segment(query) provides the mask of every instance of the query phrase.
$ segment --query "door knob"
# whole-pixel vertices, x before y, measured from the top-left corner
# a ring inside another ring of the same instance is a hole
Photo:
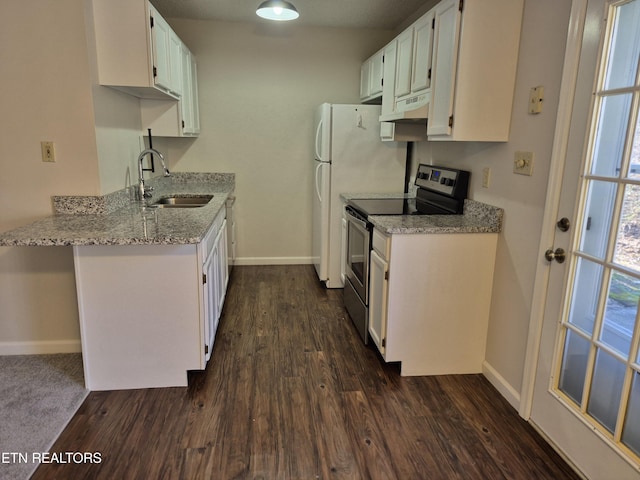
[[[552,249],[548,249],[545,253],[545,259],[550,262],[554,260],[558,263],[560,263],[560,264],[564,262],[566,258],[566,254],[565,250],[561,248],[557,248],[555,251]]]
[[[562,217],[556,224],[557,228],[563,232],[564,232],[568,231],[571,225],[569,219],[565,217]]]

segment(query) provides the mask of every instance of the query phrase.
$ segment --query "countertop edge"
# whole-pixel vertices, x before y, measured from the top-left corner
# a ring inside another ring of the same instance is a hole
[[[5,232],[0,233],[0,247],[62,246],[115,246],[138,245],[184,245],[200,243],[235,189],[235,179],[233,174],[205,174],[199,177],[196,172],[183,175],[179,174],[169,182],[158,182],[152,201],[163,196],[175,194],[198,194],[207,193],[215,195],[210,203],[202,207],[183,209],[160,209],[144,207],[140,202],[131,201],[111,212],[105,213],[102,207],[89,213],[82,209],[82,205],[96,205],[92,200],[98,197],[66,197],[67,208],[75,213],[58,213]]]
[[[504,212],[502,208],[497,207],[470,199],[465,199],[463,215],[369,215],[369,220],[377,229],[388,235],[409,234],[496,234],[502,231]],[[353,199],[386,198],[413,198],[413,195],[404,193],[343,193],[339,196],[346,202]]]

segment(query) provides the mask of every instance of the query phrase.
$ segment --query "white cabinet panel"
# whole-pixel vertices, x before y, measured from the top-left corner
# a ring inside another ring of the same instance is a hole
[[[96,57],[98,68],[98,80],[101,85],[109,86],[141,98],[177,98],[171,78],[171,28],[147,0],[92,0],[93,24],[96,42]]]
[[[370,267],[369,333],[386,362],[401,362],[401,375],[426,375],[480,373],[484,359],[497,241],[497,234],[402,234],[387,236],[375,229],[373,237]]]
[[[183,43],[174,31],[170,29],[169,40],[169,57],[170,77],[169,90],[179,96],[182,95],[184,85],[182,59],[182,47]]]
[[[384,57],[383,52],[381,49],[364,62],[361,67],[360,98],[362,102],[371,102],[372,100],[379,99],[382,93],[383,85],[383,65]]]
[[[171,29],[166,21],[160,15],[154,7],[150,5],[149,8],[152,27],[151,30],[153,42],[152,41],[153,57],[153,73],[155,85],[165,90],[172,91],[172,86],[171,65],[170,61],[171,55]]]
[[[433,93],[431,101],[427,131],[429,135],[449,135],[451,131],[450,120],[453,114],[453,98],[455,83],[457,62],[458,42],[460,34],[460,12],[458,8],[458,0],[444,0],[435,7],[435,47],[433,67]]]
[[[411,92],[418,92],[426,89],[430,87],[431,71],[432,47],[434,15],[433,10],[423,16],[413,25],[414,35],[414,46],[412,63]]]
[[[397,38],[396,69],[395,82],[395,97],[401,97],[411,93],[411,73],[413,49],[413,29],[410,28],[401,33]]]
[[[371,251],[371,258],[369,287],[370,291],[369,312],[369,331],[370,337],[375,344],[382,355],[385,353],[387,318],[387,305],[388,283],[387,277],[388,273],[388,263],[374,251]]]

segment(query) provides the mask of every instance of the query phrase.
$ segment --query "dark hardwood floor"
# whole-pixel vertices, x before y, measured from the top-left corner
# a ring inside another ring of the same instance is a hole
[[[100,464],[41,464],[33,479],[318,479],[340,478],[361,479],[574,479],[579,478],[481,375],[422,377],[400,377],[397,365],[385,365],[373,347],[364,347],[343,310],[340,290],[326,290],[317,280],[312,266],[264,266],[234,268],[212,358],[205,372],[192,372],[188,388],[92,392],[54,445],[51,452],[101,452]]]

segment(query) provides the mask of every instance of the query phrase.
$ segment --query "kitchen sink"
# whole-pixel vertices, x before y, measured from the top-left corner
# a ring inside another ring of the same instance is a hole
[[[151,205],[158,208],[193,208],[205,206],[213,197],[213,195],[200,195],[196,196],[176,196],[164,197],[159,199]]]

